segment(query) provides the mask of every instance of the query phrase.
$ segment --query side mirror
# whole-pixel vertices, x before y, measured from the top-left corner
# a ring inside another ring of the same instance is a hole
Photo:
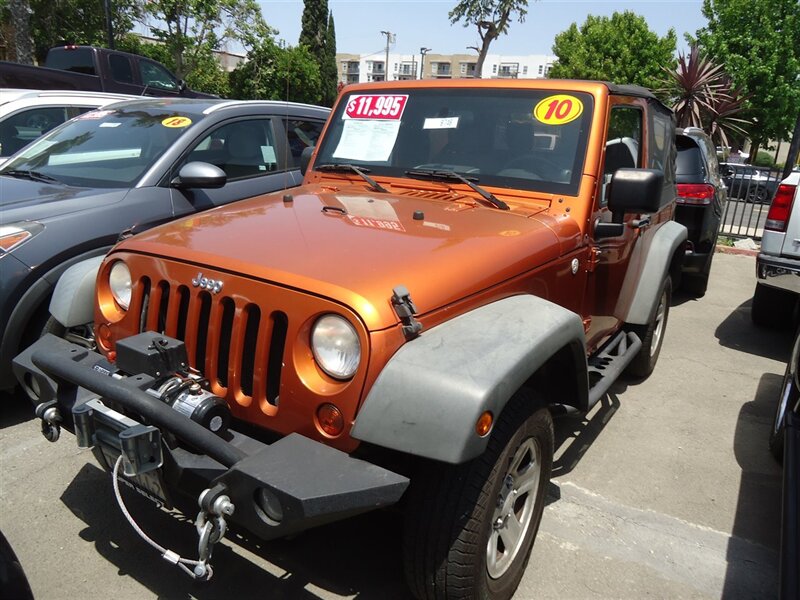
[[[178,91],[179,93],[183,93],[188,87],[186,82],[182,79],[177,80]]]
[[[194,161],[186,164],[181,168],[176,178],[171,181],[171,186],[178,188],[215,189],[225,186],[227,179],[227,175],[223,170],[209,163]]]
[[[302,175],[305,175],[312,155],[315,149],[315,146],[310,146],[303,149],[300,159],[300,171]]]
[[[655,169],[643,169],[621,168],[614,173],[611,180],[608,201],[608,206],[612,213],[615,222],[621,222],[625,214],[634,213],[654,213],[660,209],[664,178],[663,172]]]
[[[625,226],[623,222],[625,214],[636,213],[656,213],[661,207],[661,199],[663,187],[664,175],[662,171],[653,169],[619,168],[613,175],[609,185],[608,200],[608,206],[612,215],[612,222],[598,222],[595,226],[595,234],[596,238],[618,237],[624,234]]]

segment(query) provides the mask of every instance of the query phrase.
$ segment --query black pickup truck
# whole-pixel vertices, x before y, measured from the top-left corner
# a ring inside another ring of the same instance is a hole
[[[69,45],[50,49],[43,67],[24,65],[0,60],[0,88],[60,89],[113,92],[138,95],[198,98],[209,98],[214,96],[191,90],[161,64],[145,57],[124,52],[97,47]]]

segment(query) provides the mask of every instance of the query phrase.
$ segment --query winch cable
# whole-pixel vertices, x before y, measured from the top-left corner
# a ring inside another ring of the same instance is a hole
[[[122,456],[120,455],[115,463],[113,471],[112,480],[115,495],[120,508],[122,512],[136,533],[146,542],[161,553],[162,557],[167,561],[179,567],[191,577],[195,579],[204,580],[209,580],[213,575],[213,570],[210,564],[204,561],[187,559],[182,557],[176,553],[162,546],[150,538],[137,524],[128,510],[122,498],[119,486],[119,470],[122,463]],[[207,570],[207,574],[199,575],[189,568],[191,566],[200,566]]]

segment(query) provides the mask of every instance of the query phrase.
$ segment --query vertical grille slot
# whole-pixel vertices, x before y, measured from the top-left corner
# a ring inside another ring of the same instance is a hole
[[[241,358],[241,377],[240,384],[242,393],[247,396],[253,396],[253,385],[256,354],[256,348],[261,317],[261,313],[259,307],[251,304],[247,306],[245,313],[247,322],[244,336],[242,357]]]
[[[228,361],[231,348],[231,342],[235,309],[234,302],[229,298],[223,298],[221,302],[222,316],[220,327],[219,343],[217,355],[217,380],[219,384],[224,387],[228,387]]]
[[[139,322],[139,331],[140,333],[146,330],[147,318],[149,308],[151,284],[149,277],[143,277],[140,282],[142,291],[141,302],[141,308]]]
[[[160,299],[158,308],[157,323],[155,330],[161,333],[165,333],[169,303],[170,286],[167,282],[161,281],[158,285],[160,295]]]
[[[179,301],[178,312],[178,318],[177,329],[175,337],[182,341],[186,341],[186,330],[189,307],[190,295],[188,288],[184,286],[180,286],[177,291]]]
[[[288,319],[286,314],[280,311],[276,311],[271,314],[272,324],[272,334],[269,349],[269,356],[267,366],[267,382],[266,397],[268,402],[274,406],[278,406],[280,387],[280,383],[284,352],[288,327]]]
[[[207,292],[201,292],[198,296],[200,307],[197,326],[197,339],[195,351],[195,367],[205,375],[209,372],[206,363],[206,357],[211,309],[211,295]]]

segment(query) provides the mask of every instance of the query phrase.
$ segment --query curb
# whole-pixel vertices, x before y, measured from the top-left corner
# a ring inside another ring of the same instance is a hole
[[[745,249],[728,246],[717,245],[715,251],[723,254],[742,255],[755,257],[759,254],[758,250]]]

